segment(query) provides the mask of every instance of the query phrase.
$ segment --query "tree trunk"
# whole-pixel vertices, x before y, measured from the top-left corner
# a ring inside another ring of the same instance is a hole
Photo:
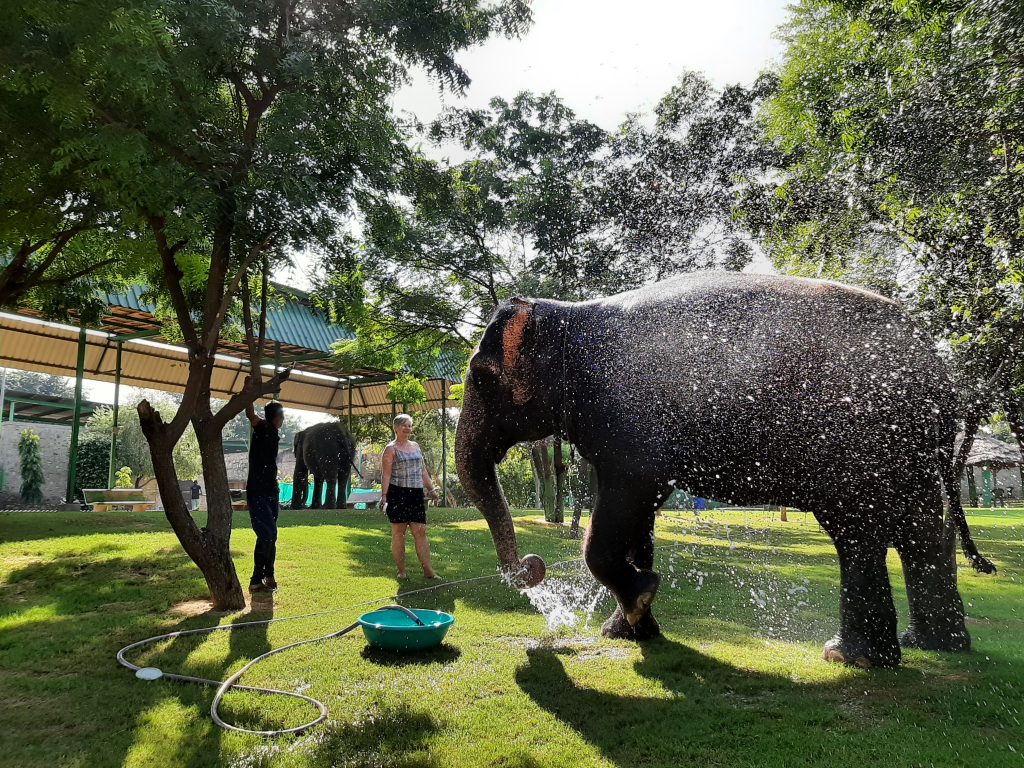
[[[197,526],[181,493],[173,461],[173,449],[174,445],[160,416],[144,399],[138,406],[141,427],[148,440],[156,479],[167,519],[186,552],[199,568],[207,582],[214,608],[218,610],[237,610],[245,607],[245,599],[230,554],[231,508],[222,446],[218,433],[215,444],[209,427],[197,434],[202,456],[208,508],[208,526],[202,529]]]
[[[533,458],[535,482],[539,480],[539,502],[543,510],[545,521],[555,522],[555,497],[556,493],[551,453],[549,451],[549,440],[545,439],[534,443],[531,453]]]
[[[560,524],[564,523],[564,505],[565,487],[566,467],[563,454],[563,446],[561,438],[556,436],[553,441],[553,465],[555,496],[553,514],[550,522]]]
[[[967,479],[969,504],[975,508],[979,507],[977,486],[973,467],[969,466],[965,470]]]
[[[530,453],[531,459],[531,465],[535,489],[535,496],[537,504],[542,510],[544,506],[543,497],[543,460],[541,454],[543,441],[539,441],[532,444]]]
[[[591,465],[582,457],[578,455],[576,464],[577,486],[573,493],[574,512],[569,534],[570,538],[580,538],[580,525],[584,502],[592,509],[593,495],[592,470]]]

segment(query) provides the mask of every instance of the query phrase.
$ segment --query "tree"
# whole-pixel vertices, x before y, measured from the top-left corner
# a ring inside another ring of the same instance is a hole
[[[452,55],[496,32],[519,34],[530,20],[526,0],[459,0],[443,4],[372,2],[345,4],[323,0],[214,0],[200,4],[179,0],[107,0],[72,6],[52,0],[18,0],[13,15],[28,20],[12,42],[10,54],[19,71],[29,70],[30,86],[42,94],[47,116],[63,129],[57,149],[95,196],[150,245],[155,256],[148,274],[160,315],[168,321],[165,335],[178,334],[189,355],[189,374],[180,406],[169,422],[146,400],[137,406],[168,520],[186,551],[202,570],[217,608],[240,608],[245,602],[230,555],[231,506],[220,436],[225,425],[255,399],[277,391],[287,371],[263,376],[269,274],[296,248],[329,255],[340,252],[338,224],[354,204],[389,186],[392,165],[404,153],[403,138],[390,113],[390,98],[412,64],[424,67],[448,88],[464,88],[469,79]],[[171,452],[191,422],[200,444],[209,513],[206,528],[196,526],[178,490]],[[215,411],[210,398],[210,379],[219,341],[224,333],[237,333],[247,340],[252,374],[240,392]]]
[[[993,404],[1002,404],[1024,432],[1020,406],[1024,380],[1020,341],[1024,336],[1024,251],[1020,224],[1024,203],[1024,62],[1017,54],[1022,25],[1021,6],[1009,0],[982,1],[804,0],[793,7],[777,94],[768,102],[765,115],[769,136],[787,158],[782,175],[749,195],[744,211],[778,267],[787,271],[826,277],[851,277],[895,295],[913,308],[937,338],[947,342],[964,396],[964,414],[969,438]],[[970,448],[970,438],[964,442],[961,459]]]
[[[600,260],[600,236],[591,203],[598,158],[606,137],[598,127],[579,119],[553,94],[520,93],[511,102],[494,98],[486,110],[452,110],[430,127],[427,137],[436,142],[457,141],[472,155],[467,161],[448,165],[412,153],[402,166],[395,193],[366,209],[361,248],[352,250],[356,268],[326,275],[318,291],[356,333],[358,340],[341,348],[346,363],[426,373],[440,353],[464,357],[500,302],[519,294],[576,298],[591,294],[604,273]]]
[[[30,429],[21,431],[18,448],[22,481],[20,492],[21,497],[24,502],[30,504],[41,504],[43,499],[42,490],[44,479],[39,436]]]
[[[125,396],[119,419],[115,465],[129,467],[136,482],[141,485],[155,476],[150,448],[136,412],[138,403],[146,399],[167,419],[171,419],[178,407],[178,399],[167,395],[145,394],[141,391],[129,391]],[[171,452],[176,476],[180,478],[198,478],[202,473],[202,460],[195,431],[189,425]],[[113,408],[99,408],[87,421],[83,429],[83,440],[106,440],[107,452],[107,461],[109,461],[109,439],[113,429]],[[105,464],[103,475],[103,487],[107,487],[109,464]]]
[[[107,488],[109,480],[109,464],[111,444],[109,434],[104,435],[92,435],[84,437],[78,442],[78,462],[76,475],[78,482],[78,486],[75,490],[76,498],[85,499],[82,488]]]
[[[33,394],[52,396],[71,399],[74,395],[74,385],[65,377],[10,369],[6,369],[6,386],[8,391],[13,390]]]
[[[655,108],[652,124],[647,115],[632,115],[623,123],[610,145],[610,154],[602,170],[602,209],[615,223],[616,250],[621,254],[620,289],[690,271],[718,266],[738,271],[750,262],[753,252],[750,239],[734,212],[739,194],[776,164],[775,149],[761,140],[755,113],[774,87],[774,77],[761,76],[750,88],[734,84],[718,91],[703,74],[684,72]]]

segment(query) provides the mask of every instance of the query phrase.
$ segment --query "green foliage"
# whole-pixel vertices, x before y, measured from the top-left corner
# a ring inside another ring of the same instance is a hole
[[[123,466],[117,470],[116,469],[114,487],[117,488],[133,488],[135,485],[131,468],[127,466]]]
[[[902,298],[951,349],[970,402],[998,400],[1020,411],[1024,392],[1024,365],[1019,346],[1024,334],[1024,230],[1024,61],[1008,52],[1019,46],[1021,18],[1020,4],[999,0],[988,2],[909,3],[886,0],[851,1],[804,0],[793,7],[777,95],[769,102],[764,120],[770,136],[787,158],[783,175],[748,198],[744,210],[778,267],[789,272],[853,280]]]
[[[601,129],[579,118],[553,94],[520,93],[512,102],[494,98],[486,110],[452,110],[430,128],[429,137],[435,141],[460,141],[472,158],[450,166],[414,154],[403,163],[395,194],[366,207],[363,246],[325,278],[318,291],[356,333],[360,341],[346,345],[346,363],[425,372],[441,353],[463,356],[500,302],[518,294],[573,298],[591,293],[605,257],[598,233],[599,217],[593,205],[597,160],[607,138]]]
[[[387,399],[391,402],[406,405],[418,404],[426,401],[426,391],[422,380],[408,374],[402,374],[388,383]]]
[[[128,391],[120,408],[117,445],[115,461],[118,466],[128,466],[136,479],[142,481],[153,477],[152,459],[148,442],[143,434],[135,406],[142,397],[142,393]],[[202,475],[201,453],[194,431],[190,425],[173,450],[173,460],[178,478],[198,477]],[[84,425],[83,437],[109,439],[113,425],[113,408],[99,408]],[[170,419],[176,411],[177,402],[169,396],[148,393],[147,399],[165,419]]]
[[[78,486],[75,491],[77,499],[83,499],[82,488],[97,488],[104,489],[108,487],[110,450],[111,446],[109,436],[92,434],[85,437],[79,441],[77,474]]]
[[[15,391],[66,398],[74,398],[74,384],[72,380],[65,377],[11,369],[6,369],[6,387],[8,392]]]
[[[535,493],[533,472],[529,447],[518,445],[510,449],[503,461],[498,466],[498,476],[505,495],[510,505],[517,508],[525,508],[533,506]]]
[[[18,447],[22,482],[20,493],[22,501],[29,504],[41,504],[43,500],[42,491],[44,480],[43,468],[40,447],[40,437],[30,429],[21,431]]]
[[[755,115],[760,105],[774,88],[774,77],[762,76],[750,87],[732,85],[718,91],[704,75],[685,71],[655,107],[653,124],[645,114],[628,117],[615,136],[602,171],[602,206],[616,222],[614,235],[621,258],[616,268],[616,288],[622,289],[688,271],[717,267],[739,271],[749,263],[754,250],[735,210],[739,195],[777,163],[775,150],[761,141]]]

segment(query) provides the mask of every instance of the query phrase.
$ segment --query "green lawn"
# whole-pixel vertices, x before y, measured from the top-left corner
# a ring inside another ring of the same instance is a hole
[[[0,513],[0,764],[15,766],[573,766],[720,766],[1021,765],[1024,761],[1024,564],[1024,510],[970,515],[978,546],[1001,568],[997,577],[978,576],[961,563],[960,580],[976,648],[969,656],[908,652],[901,670],[866,672],[831,666],[819,660],[820,646],[834,631],[838,596],[835,551],[811,518],[797,512],[784,524],[765,513],[681,513],[658,520],[658,568],[666,578],[655,608],[666,637],[643,646],[600,640],[596,630],[611,606],[606,598],[588,629],[551,631],[525,598],[490,579],[409,597],[407,605],[454,611],[458,620],[442,650],[418,657],[396,657],[368,652],[360,634],[276,656],[243,682],[304,691],[330,707],[329,723],[301,737],[270,741],[220,732],[207,716],[213,689],[138,681],[113,660],[118,648],[136,639],[177,629],[339,608],[395,593],[386,528],[378,511],[283,513],[279,547],[279,591],[272,609],[222,617],[196,612],[205,587],[159,514]],[[355,610],[252,630],[174,641],[137,660],[218,680],[269,648],[337,629],[353,621]],[[493,573],[496,561],[486,528],[472,511],[434,512],[430,532],[438,572],[448,580]],[[309,710],[279,699],[232,693],[224,709],[235,721],[261,728],[282,727],[309,719]],[[549,563],[578,555],[579,546],[527,514],[517,520],[523,551],[540,553]],[[239,571],[247,575],[253,536],[240,515],[234,541]],[[896,558],[891,569],[902,618],[907,614]],[[414,575],[406,589],[424,586]]]

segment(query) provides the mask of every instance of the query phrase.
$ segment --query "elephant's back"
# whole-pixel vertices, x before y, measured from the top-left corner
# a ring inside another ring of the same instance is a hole
[[[862,463],[870,452],[898,464],[910,451],[941,440],[952,417],[952,387],[933,344],[894,303],[873,293],[828,282],[758,275],[707,273],[694,275],[578,306],[572,323],[571,368],[580,386],[573,399],[578,409],[588,401],[603,403],[605,422],[615,425],[616,439],[641,452],[672,444],[685,460],[698,455],[711,466],[737,456],[772,458],[798,472],[808,470],[809,456],[824,455],[837,464]]]

